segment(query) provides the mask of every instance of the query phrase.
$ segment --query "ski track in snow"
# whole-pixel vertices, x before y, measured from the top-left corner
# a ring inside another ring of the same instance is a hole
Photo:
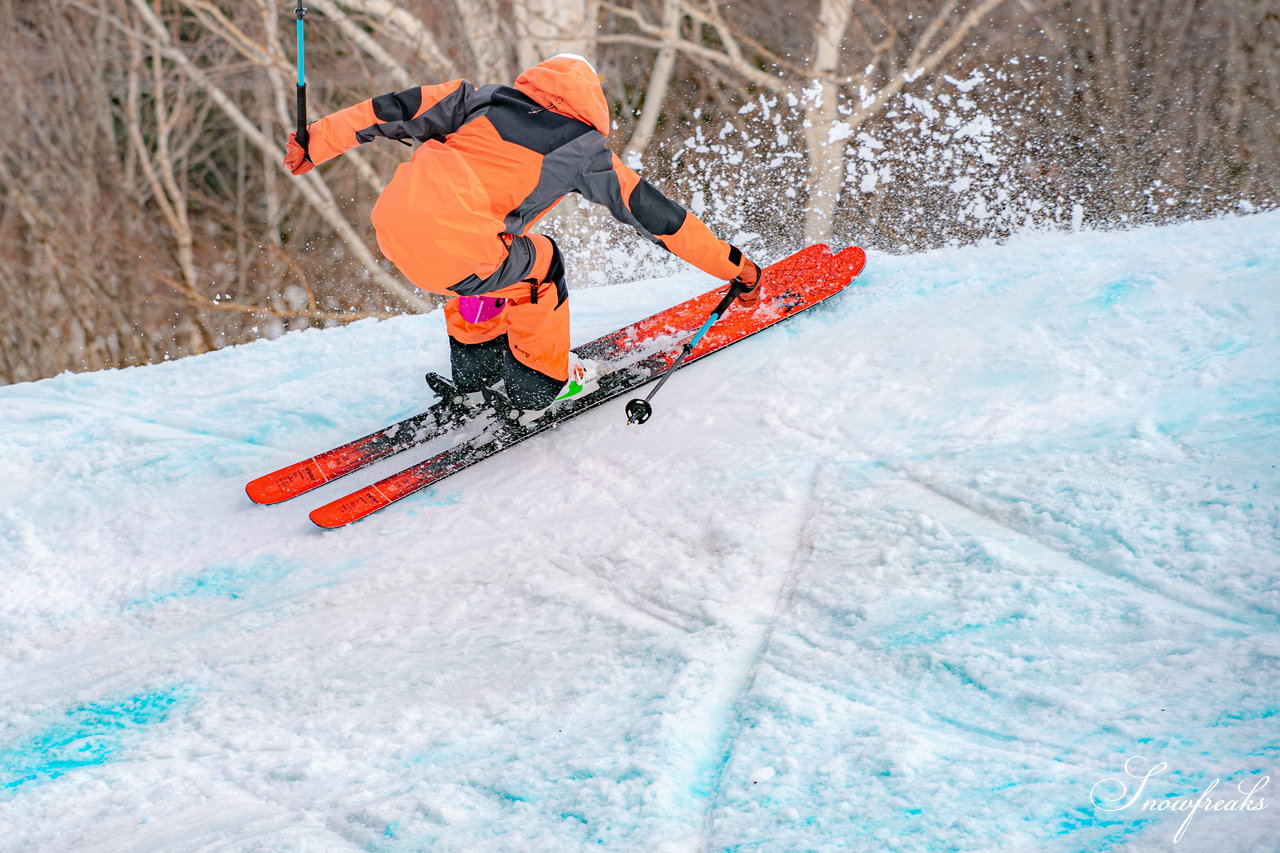
[[[673,377],[644,428],[623,425],[620,402],[588,414],[342,531],[318,533],[306,521],[307,510],[431,453],[425,447],[277,508],[252,507],[241,491],[248,478],[415,412],[427,401],[420,373],[448,365],[438,314],[298,334],[152,367],[59,377],[0,389],[0,851],[779,851],[1268,851],[1280,835],[1280,809],[1197,813],[1176,846],[1182,812],[1095,809],[1090,790],[1136,755],[1168,765],[1146,788],[1156,800],[1196,795],[1220,777],[1216,796],[1279,774],[1280,620],[1280,213],[1118,233],[1036,234],[990,245],[871,260],[857,283],[839,297]],[[586,340],[711,286],[698,274],[573,293],[575,339]]]
[[[734,748],[746,725],[743,704],[749,697],[773,638],[775,629],[789,605],[793,591],[807,555],[809,542],[807,534],[808,521],[815,507],[815,498],[821,466],[814,465],[807,498],[800,506],[801,512],[798,520],[797,547],[773,596],[773,605],[769,618],[743,667],[743,672],[730,706],[729,723],[724,729],[719,759],[712,778],[707,785],[708,793],[703,814],[701,845],[703,851],[713,850],[715,811],[721,795],[725,771],[734,757]]]
[[[1125,573],[1113,571],[1061,552],[1036,536],[1034,532],[1029,532],[948,494],[940,488],[907,476],[906,481],[933,497],[953,506],[976,518],[966,519],[971,529],[981,529],[983,523],[999,529],[988,534],[1004,539],[1006,546],[1024,545],[1033,557],[1040,559],[1057,558],[1100,574],[1123,579],[1143,590],[1181,607],[1205,613],[1222,619],[1249,625],[1249,611],[1211,597],[1208,601],[1196,601],[1195,596],[1207,597],[1202,589],[1171,589],[1166,585],[1151,583]],[[1274,618],[1274,613],[1253,607],[1252,613]],[[932,512],[939,512],[935,500]],[[1000,536],[1002,530],[1007,536]]]

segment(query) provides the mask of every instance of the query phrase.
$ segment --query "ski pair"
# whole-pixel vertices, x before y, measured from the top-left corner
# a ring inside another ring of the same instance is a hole
[[[324,528],[338,527],[359,519],[596,406],[620,396],[773,325],[839,292],[856,277],[865,264],[865,253],[855,246],[834,253],[824,245],[812,245],[765,269],[766,293],[753,311],[730,310],[711,326],[700,329],[696,340],[689,341],[690,330],[700,327],[726,296],[722,286],[575,349],[579,358],[596,360],[603,368],[599,388],[589,394],[562,402],[529,425],[510,420],[494,411],[494,421],[480,435],[463,441],[438,454],[311,512],[311,521]],[[257,503],[277,503],[446,434],[469,421],[456,418],[448,381],[436,376],[433,388],[442,400],[421,414],[251,482],[246,491]],[[491,394],[488,409],[502,408],[502,399]]]

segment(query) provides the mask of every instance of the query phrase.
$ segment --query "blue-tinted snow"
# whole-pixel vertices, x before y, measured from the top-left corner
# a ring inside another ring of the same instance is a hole
[[[315,532],[305,512],[387,471],[363,474],[282,507],[252,507],[241,491],[247,479],[421,408],[424,372],[448,367],[439,315],[305,332],[160,366],[57,377],[0,391],[0,850],[545,851],[581,850],[1274,851],[1280,823],[1274,783],[1224,811],[1177,811],[1219,780],[1209,798],[1236,802],[1280,768],[1280,215],[1271,213],[1123,233],[1052,234],[911,256],[874,256],[857,285],[821,308],[683,372],[664,388],[645,427],[627,427],[618,402],[339,533]],[[582,341],[710,286],[695,275],[574,293],[575,336]],[[1163,763],[1128,809],[1097,808],[1138,790],[1138,773]]]

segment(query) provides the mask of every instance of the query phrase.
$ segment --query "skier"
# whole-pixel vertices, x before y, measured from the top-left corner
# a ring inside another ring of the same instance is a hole
[[[501,380],[512,403],[528,414],[594,388],[596,366],[571,357],[567,293],[563,260],[553,239],[528,230],[569,192],[606,206],[616,218],[710,275],[750,286],[738,299],[753,308],[761,294],[761,270],[738,249],[715,237],[703,222],[644,181],[605,146],[611,120],[608,104],[594,68],[581,56],[561,53],[522,72],[513,85],[476,86],[462,79],[378,96],[309,124],[306,148],[290,133],[284,164],[295,176],[360,144],[379,137],[423,142],[411,159],[400,165],[375,204],[371,216],[381,251],[418,287],[443,296],[453,376],[460,391],[474,393]]]

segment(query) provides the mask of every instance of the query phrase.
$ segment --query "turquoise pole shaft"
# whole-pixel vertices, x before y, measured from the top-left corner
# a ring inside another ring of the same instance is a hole
[[[297,38],[297,85],[301,86],[305,85],[304,63],[304,47],[305,49],[303,18],[298,16],[296,24]]]

